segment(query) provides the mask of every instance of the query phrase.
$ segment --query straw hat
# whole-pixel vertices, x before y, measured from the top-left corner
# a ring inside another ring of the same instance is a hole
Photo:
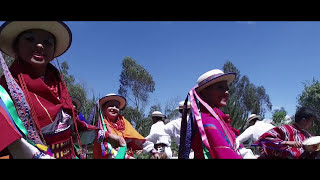
[[[122,96],[114,93],[110,93],[108,94],[99,100],[99,103],[102,108],[102,105],[106,103],[107,101],[114,100],[118,101],[120,104],[120,105],[119,109],[123,109],[124,108],[126,104],[126,99]]]
[[[154,111],[151,116],[154,117],[164,117],[164,115],[159,111]]]
[[[304,146],[305,150],[309,152],[318,151],[320,150],[320,136],[313,136],[303,141],[302,143]]]
[[[258,120],[262,120],[261,119],[260,115],[252,114],[248,117],[247,122],[248,123],[252,120],[258,118]]]
[[[203,74],[198,78],[197,82],[198,86],[196,89],[197,92],[199,92],[205,88],[215,83],[222,81],[227,81],[228,86],[235,78],[236,77],[236,73],[224,73],[222,70],[218,69],[213,69]]]
[[[176,109],[183,109],[185,101],[181,101],[180,100],[179,105]],[[187,101],[187,109],[190,109],[191,108],[191,104],[190,101]]]
[[[8,21],[1,25],[0,30],[0,50],[4,52],[6,54],[12,57],[16,57],[13,48],[13,44],[18,35],[23,32],[27,30],[35,29],[39,29],[44,30],[50,32],[54,36],[56,41],[55,48],[55,52],[54,57],[57,57],[61,55],[65,52],[67,51],[71,44],[72,40],[72,35],[71,31],[68,26],[64,23],[59,21]]]
[[[81,108],[82,104],[80,100],[79,99],[75,97],[71,97],[72,101],[72,103],[74,103],[76,107],[77,111],[78,110]]]

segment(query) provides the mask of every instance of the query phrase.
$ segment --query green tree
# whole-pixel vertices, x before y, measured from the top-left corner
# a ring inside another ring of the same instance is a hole
[[[231,61],[227,61],[222,68],[225,73],[233,72],[237,73],[236,79],[230,84],[229,91],[229,99],[227,105],[222,109],[225,113],[229,114],[232,119],[231,125],[243,132],[245,126],[248,115],[252,113],[259,114],[263,119],[265,112],[272,110],[272,105],[270,99],[263,86],[256,86],[251,82],[247,76],[242,76],[239,70],[235,67]]]
[[[275,125],[276,126],[280,126],[286,124],[286,118],[285,118],[287,114],[286,109],[285,111],[284,107],[279,108],[281,109],[275,109],[272,116],[272,120]]]
[[[84,84],[76,83],[73,75],[69,74],[69,66],[67,62],[65,60],[62,64],[61,62],[61,72],[65,81],[67,87],[69,92],[70,96],[78,98],[81,102],[82,103],[82,107],[80,111],[84,116],[87,120],[88,119],[91,111],[97,99],[95,97],[93,93],[93,99],[88,99],[88,91]]]
[[[168,100],[165,105],[164,114],[166,117],[167,121],[173,120],[179,118],[180,116],[179,110],[177,108],[179,105],[179,101],[180,103],[181,97],[180,99],[177,95],[177,97],[174,97]]]
[[[162,112],[162,109],[160,104],[155,104],[157,105],[152,105],[150,108],[148,115],[148,117],[152,117],[151,116],[154,111],[158,111]]]
[[[152,123],[148,118],[144,118],[144,109],[147,103],[148,103],[149,93],[152,93],[155,89],[155,83],[151,75],[144,67],[140,65],[132,58],[127,56],[123,59],[122,66],[122,71],[120,77],[120,86],[117,93],[123,96],[127,99],[127,106],[122,112],[123,114],[131,124],[135,124],[135,127],[138,132],[144,136],[148,135],[151,127]]]
[[[145,68],[137,63],[133,58],[129,57],[125,57],[122,63],[122,71],[120,77],[120,87],[118,91],[118,93],[128,99],[128,104],[132,105],[132,107],[134,107],[138,110],[140,110],[144,108],[148,101],[149,95],[149,93],[152,93],[155,89],[155,84],[151,75]]]
[[[12,63],[13,63],[15,59],[14,58],[9,56],[2,52],[1,51],[4,60],[5,60],[6,63],[8,67],[10,67]],[[4,69],[0,68],[0,78],[3,74],[3,70]]]
[[[320,85],[319,81],[314,78],[313,79],[311,83],[305,82],[304,85],[304,89],[301,94],[297,97],[299,106],[304,106],[311,110],[317,117],[317,119],[314,123],[314,125],[310,132],[313,134],[315,134],[319,135],[320,133],[320,126],[319,122],[320,114]]]

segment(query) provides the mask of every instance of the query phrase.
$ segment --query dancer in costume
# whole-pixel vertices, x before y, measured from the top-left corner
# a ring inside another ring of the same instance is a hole
[[[80,99],[79,99],[75,97],[71,97],[72,102],[73,106],[74,107],[76,112],[75,112],[78,116],[79,120],[83,121],[87,124],[89,124],[89,122],[88,122],[80,111],[82,107],[82,103],[81,103]]]
[[[164,115],[159,111],[153,111],[151,117],[152,115],[152,119],[153,123],[150,129],[150,132],[146,139],[154,143],[155,149],[160,153],[164,153],[166,154],[166,158],[170,158],[169,159],[172,157],[171,142],[171,137],[167,134],[164,131],[164,125],[165,127],[164,120]]]
[[[5,74],[1,78],[0,84],[4,89],[8,96],[3,97],[7,100],[7,108],[11,110],[9,113],[12,119],[8,118],[0,118],[0,150],[1,154],[8,154],[13,158],[84,158],[82,157],[77,157],[74,145],[78,144],[82,153],[79,132],[84,131],[89,131],[94,133],[100,141],[106,140],[100,136],[116,139],[118,143],[113,146],[120,145],[121,136],[108,136],[96,127],[89,125],[82,121],[76,116],[74,107],[61,73],[50,63],[53,59],[61,55],[68,50],[71,44],[72,36],[70,29],[65,23],[53,21],[14,21],[12,22],[5,22],[0,28],[0,47],[1,51],[10,56],[16,58],[9,70],[1,55],[0,60]]]
[[[118,94],[110,93],[105,96],[99,100],[99,106],[102,110],[97,123],[98,127],[105,130],[111,134],[115,134],[124,138],[127,144],[125,151],[124,157],[121,158],[132,159],[136,158],[134,152],[137,150],[143,150],[153,155],[154,157],[159,158],[159,154],[155,148],[153,143],[147,140],[134,129],[128,120],[123,116],[119,113],[119,110],[124,109],[126,104],[126,99]],[[99,143],[94,143],[93,156],[94,159],[105,159],[109,158],[112,159],[117,157],[118,153],[120,153],[121,149],[117,148],[114,150],[106,143]]]
[[[178,118],[173,120],[172,120],[166,124],[165,124],[164,128],[164,132],[169,135],[169,136],[174,137],[175,142],[179,147],[180,143],[180,139],[181,121],[181,117]],[[180,114],[181,114],[182,116],[183,112],[184,101],[180,101],[182,102],[179,102],[179,106],[176,108],[178,109]],[[191,105],[189,101],[187,103],[187,120],[189,117]]]
[[[249,140],[248,144],[249,148],[253,142],[257,141],[260,136],[264,133],[273,128],[274,128],[274,125],[270,124],[271,123],[263,122],[260,117],[260,116],[255,114],[251,114],[248,118],[246,123],[248,127],[246,128],[244,132],[237,137],[237,141],[242,144],[243,143]],[[248,149],[247,148],[247,153],[253,154],[253,152]],[[258,157],[259,155],[260,154],[256,154],[255,157]]]
[[[249,140],[249,145],[253,144],[251,143],[257,141],[260,136],[264,133],[273,128],[274,128],[274,125],[262,121],[259,115],[253,114],[252,114],[248,117],[247,121],[248,127],[242,134],[240,134],[237,138],[241,144],[242,143]]]
[[[179,158],[187,159],[189,156],[191,147],[193,150],[195,159],[211,158],[216,159],[240,159],[242,158],[239,151],[240,144],[236,142],[236,137],[239,133],[239,131],[230,126],[231,118],[220,110],[220,108],[225,106],[229,97],[228,89],[229,84],[235,79],[236,75],[235,73],[225,73],[218,69],[214,69],[205,73],[198,78],[196,86],[190,90],[189,94],[191,105],[191,114],[188,121],[186,120],[187,114],[185,109],[184,112],[181,124],[181,132],[179,152]],[[185,100],[185,108],[187,102]]]
[[[297,109],[295,116],[295,122],[292,124],[288,124],[273,128],[268,131],[260,136],[259,140],[253,143],[253,145],[260,146],[263,151],[261,154],[260,159],[297,159],[302,157],[307,159],[310,158],[314,158],[317,156],[317,152],[309,152],[305,151],[302,142],[308,138],[312,136],[308,131],[312,128],[313,124],[316,119],[316,115],[315,115],[309,110],[305,107],[302,106]]]
[[[180,146],[180,141],[181,123],[181,117],[178,118],[170,121],[168,123],[163,125],[157,126],[156,130],[154,131],[153,132],[151,137],[154,139],[168,138],[168,136],[173,138],[178,147]],[[181,101],[176,109],[178,109],[180,114],[182,115],[183,113],[184,101]],[[190,110],[191,106],[190,102],[188,100],[187,105],[187,119],[189,119]],[[189,159],[193,159],[194,155],[193,151],[191,150],[189,157]],[[170,157],[173,158],[177,158],[175,157]]]

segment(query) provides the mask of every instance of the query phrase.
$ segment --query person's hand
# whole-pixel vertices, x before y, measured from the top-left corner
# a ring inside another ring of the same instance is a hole
[[[291,147],[299,148],[303,146],[301,142],[295,141],[283,141],[281,144],[290,146]]]
[[[150,158],[151,159],[160,159],[160,156],[157,150],[154,149],[149,152],[152,154]]]
[[[137,150],[135,154],[138,155],[140,155],[141,154],[143,150]]]
[[[120,136],[110,133],[108,136],[107,140],[111,145],[114,149],[115,148],[122,146],[122,147],[125,146],[126,146],[126,142],[124,138]]]
[[[155,152],[157,153],[153,153],[151,158],[149,159],[160,159],[160,157],[159,153]]]

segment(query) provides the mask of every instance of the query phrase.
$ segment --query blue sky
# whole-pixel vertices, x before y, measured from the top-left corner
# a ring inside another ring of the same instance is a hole
[[[274,110],[283,106],[289,115],[294,115],[297,103],[297,98],[304,88],[303,82],[311,82],[313,77],[319,80],[320,54],[320,22],[312,21],[258,21],[254,22],[242,21],[116,21],[65,21],[71,29],[73,34],[73,41],[69,50],[59,58],[59,62],[67,61],[70,67],[70,72],[78,82],[85,82],[88,89],[98,97],[118,90],[120,74],[122,69],[121,64],[124,57],[129,55],[152,74],[156,84],[155,91],[151,94],[148,106],[160,103],[164,106],[167,101],[175,97],[183,100],[200,75],[212,69],[222,69],[224,63],[229,59],[240,71],[241,75],[247,75],[250,81],[257,86],[264,86],[271,100]],[[271,118],[271,112],[266,114],[266,118]]]
[[[247,75],[252,83],[258,86],[264,86],[271,100],[274,110],[283,106],[289,115],[294,115],[297,103],[297,98],[304,88],[303,82],[311,81],[313,77],[319,80],[320,54],[320,22],[306,21],[259,21],[255,22],[241,21],[117,21],[93,21],[77,22],[66,21],[73,33],[73,44],[67,53],[59,58],[60,62],[66,60],[70,66],[70,73],[74,75],[79,82],[85,82],[88,88],[99,97],[111,92],[118,92],[120,74],[122,69],[121,62],[125,56],[130,56],[147,69],[153,77],[156,84],[155,90],[150,96],[149,106],[160,103],[163,107],[170,99],[177,97],[181,99],[185,98],[188,92],[195,84],[198,77],[205,72],[217,68],[221,69],[226,61],[230,60],[240,71],[241,75]],[[271,112],[266,114],[266,118],[271,118]]]

